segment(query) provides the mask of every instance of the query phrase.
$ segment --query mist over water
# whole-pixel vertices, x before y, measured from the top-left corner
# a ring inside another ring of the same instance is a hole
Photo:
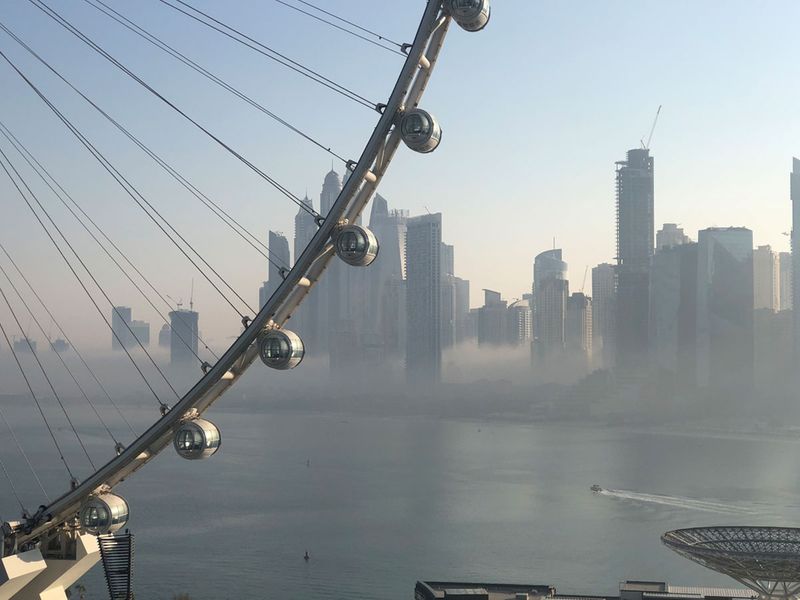
[[[267,395],[256,376],[238,393],[231,393],[208,414],[223,432],[222,450],[208,461],[183,461],[169,450],[118,489],[133,509],[130,526],[136,537],[135,583],[138,597],[171,599],[173,593],[187,592],[194,598],[274,597],[311,599],[356,598],[387,600],[412,597],[416,579],[515,581],[556,585],[560,592],[612,593],[621,578],[666,580],[676,584],[732,584],[728,580],[672,554],[658,542],[661,533],[677,527],[730,524],[793,525],[800,519],[799,481],[791,475],[799,440],[754,432],[744,435],[707,435],[705,430],[665,425],[616,427],[595,423],[520,422],[423,416],[411,414],[361,415],[345,407],[339,393],[329,394],[285,379]],[[64,490],[66,479],[38,422],[26,414],[20,398],[4,397],[1,406],[13,416],[49,491]],[[300,411],[275,402],[295,385],[317,408]],[[122,405],[137,428],[155,416],[128,398]],[[21,465],[15,464],[14,480],[28,483],[20,491],[32,505],[40,496]],[[105,586],[99,565],[85,580],[91,598],[104,598]],[[96,427],[88,437],[92,455],[108,455],[108,441]],[[18,511],[5,493],[0,514],[7,519]],[[597,495],[588,490],[595,482],[608,491]],[[62,427],[56,434],[67,443],[70,432]],[[83,432],[91,427],[88,417],[77,425]]]

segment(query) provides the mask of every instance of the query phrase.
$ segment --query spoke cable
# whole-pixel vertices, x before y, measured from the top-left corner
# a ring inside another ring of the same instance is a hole
[[[156,36],[131,20],[101,0],[83,0],[88,4],[134,33],[138,36],[152,44],[244,101],[250,105],[336,158],[346,164],[348,160],[333,151],[330,146],[326,146],[287,121],[274,113],[236,88],[202,66]]]
[[[63,193],[107,240],[111,241],[94,221],[90,219],[80,205],[61,187],[37,160],[35,166],[7,134],[11,131],[0,121],[0,132],[15,148],[29,165],[84,229],[153,309],[166,324],[171,327],[169,320],[155,305],[150,298],[141,288],[114,256],[97,237],[70,205],[45,177],[37,167],[41,168]],[[204,362],[179,332],[175,329],[174,332],[178,338],[200,363]],[[120,255],[125,256],[112,241],[112,245]],[[212,351],[213,357],[218,358]]]
[[[319,16],[288,3],[283,0],[274,0],[278,3],[339,30],[399,56],[405,57],[405,54],[397,50],[384,45],[378,42],[332,22]],[[399,47],[403,46],[397,43],[357,25],[338,16],[308,3],[304,2],[303,3],[327,15],[332,16],[337,19],[361,30],[366,31],[380,40],[385,40]]]
[[[301,200],[270,176],[209,130],[148,84],[132,71],[84,34],[41,0],[28,0],[34,5],[104,58],[110,62],[128,76],[200,130],[270,184],[290,200],[316,218],[321,216],[303,204]]]
[[[23,503],[17,491],[13,481],[6,467],[4,462],[0,456],[0,467],[4,473],[9,483],[12,492],[19,504],[23,514],[27,512]]]
[[[78,282],[115,338],[120,344],[131,362],[156,400],[162,407],[167,406],[160,398],[141,369],[125,346],[88,289],[85,283],[65,254],[32,205],[6,167],[4,162],[0,160],[0,165],[4,170],[26,204]],[[73,253],[111,305],[115,307],[109,298],[65,237],[49,216],[49,213],[42,209],[44,213],[48,218],[53,226]],[[143,346],[142,348],[147,356],[175,394],[178,395],[163,373]],[[37,198],[20,176],[21,181],[34,199]],[[125,320],[121,319],[135,339],[138,340]],[[0,155],[5,155],[0,148]],[[13,171],[13,165],[9,163]]]
[[[61,355],[61,353],[57,351],[51,338],[48,334],[3,267],[0,264],[0,271],[5,277],[18,298],[40,331],[47,341],[50,347],[58,358],[61,364],[67,372],[76,386],[95,414],[103,427],[111,438],[115,445],[119,445],[119,441],[114,435],[90,398],[75,376],[72,370]],[[0,295],[3,291],[0,287]]]
[[[48,315],[66,341],[70,346],[95,382],[135,437],[137,434],[112,397],[76,346],[69,337],[59,322],[44,302],[41,297],[2,243],[0,243],[0,249],[7,258],[19,276],[25,283],[27,287]]]
[[[0,418],[4,423],[10,434],[17,448],[20,452],[43,493],[48,502],[50,502],[50,498],[45,489],[39,476],[33,466],[26,452],[25,452],[14,431],[2,410],[0,410]]]
[[[49,432],[51,438],[57,450],[60,459],[64,465],[72,482],[76,482],[77,480],[74,475],[55,436],[52,428],[42,408],[39,400],[35,393],[31,384],[15,350],[1,321],[0,322],[0,332],[5,340],[11,352],[21,374],[43,420]],[[6,169],[4,163],[0,162],[0,167],[2,167],[11,178],[10,174]]]
[[[74,85],[0,21],[0,30],[3,30],[35,58],[90,105],[149,156],[219,218],[266,259],[278,268],[287,267],[291,265],[276,264],[273,260],[282,260],[269,249],[263,242],[220,206],[201,191],[157,154]],[[163,296],[148,282],[151,288],[162,300],[165,304],[170,305]],[[273,254],[272,258],[255,246],[253,242],[269,253]],[[131,265],[146,282],[148,280],[131,264]],[[130,263],[124,253],[120,252],[125,260]],[[18,139],[11,134],[18,143]]]
[[[244,319],[244,315],[219,287],[176,240],[171,236],[160,222],[152,215],[150,211],[156,214],[164,223],[200,260],[249,310],[254,311],[249,305],[227,282],[161,214],[139,191],[136,187],[117,170],[114,166],[72,123],[22,72],[1,50],[0,55],[17,73],[25,82],[29,86],[93,156],[176,247],[240,317]]]
[[[208,27],[282,65],[340,94],[349,99],[375,111],[378,105],[363,96],[307,67],[301,63],[292,59],[234,28],[181,0],[174,0],[196,14],[202,15],[207,21],[179,7],[172,4],[167,0],[157,0],[163,4]]]
[[[25,335],[26,343],[32,354],[43,376],[52,392],[77,440],[93,470],[96,470],[94,463],[83,441],[65,407],[61,398],[56,390],[29,337]],[[3,299],[18,327],[22,329],[21,324],[13,308],[2,287],[0,287],[0,295]]]
[[[369,34],[374,36],[380,40],[388,42],[400,48],[404,45],[387,37],[379,34],[355,23],[326,10],[305,0],[297,0],[297,2],[310,7],[316,10]]]

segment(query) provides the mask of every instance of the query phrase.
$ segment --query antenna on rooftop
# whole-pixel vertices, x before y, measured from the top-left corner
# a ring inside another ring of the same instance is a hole
[[[193,311],[193,296],[194,284],[194,280],[192,277],[191,284],[191,289],[189,307],[190,305],[190,310]]]

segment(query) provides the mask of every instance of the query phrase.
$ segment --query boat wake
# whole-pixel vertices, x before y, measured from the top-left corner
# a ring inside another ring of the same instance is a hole
[[[677,496],[643,493],[626,490],[602,489],[596,492],[601,495],[624,500],[661,505],[684,509],[727,514],[756,514],[755,510],[743,507],[710,500],[703,500]]]

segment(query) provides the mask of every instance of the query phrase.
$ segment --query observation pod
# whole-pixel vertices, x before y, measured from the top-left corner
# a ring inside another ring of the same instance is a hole
[[[304,344],[298,335],[290,330],[282,329],[272,329],[263,331],[259,336],[258,341],[259,354],[263,363],[272,368],[280,370],[287,370],[296,367],[302,360],[304,356]]]
[[[211,456],[217,452],[221,444],[221,436],[218,427],[209,421],[197,418],[182,422],[175,432],[173,441],[176,452],[183,458],[190,460],[204,459]]]
[[[412,150],[422,153],[427,153],[431,152],[437,148],[441,140],[442,132],[441,128],[435,118],[429,113],[421,109],[415,108],[405,113],[402,117],[400,125],[402,138],[405,144]]]
[[[490,0],[445,0],[445,9],[449,13],[462,29],[471,32],[481,31],[489,22],[491,14]]]
[[[88,533],[95,535],[102,535],[116,532],[125,526],[129,517],[129,508],[127,502],[119,496],[108,493],[89,498],[82,507],[79,514],[79,518],[81,529]]]
[[[378,254],[379,250],[379,245],[376,237],[368,228],[358,225],[346,225],[340,229],[335,238],[335,249],[337,256],[349,265],[356,266],[368,266],[374,261]]]

